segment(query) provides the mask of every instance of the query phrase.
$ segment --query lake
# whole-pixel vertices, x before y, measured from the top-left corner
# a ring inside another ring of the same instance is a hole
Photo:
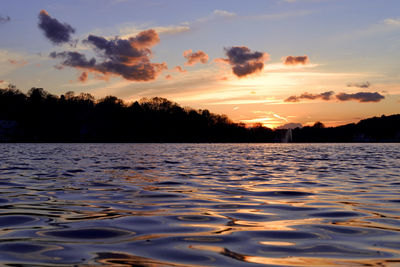
[[[400,144],[0,144],[0,265],[16,265],[20,264],[49,266],[66,265],[160,266],[336,266],[378,266],[400,266]]]

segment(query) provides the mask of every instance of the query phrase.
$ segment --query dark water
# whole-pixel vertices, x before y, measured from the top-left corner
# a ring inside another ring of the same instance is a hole
[[[400,266],[400,144],[298,144],[294,145],[254,144],[0,144],[0,265],[16,265],[20,264],[54,266],[58,265],[177,266],[256,266],[262,264],[276,266],[328,266],[332,265],[371,266]]]

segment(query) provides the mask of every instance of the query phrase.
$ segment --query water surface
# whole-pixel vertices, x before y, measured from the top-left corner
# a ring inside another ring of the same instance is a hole
[[[0,265],[32,264],[48,266],[66,265],[213,266],[290,266],[331,265],[378,266],[400,265],[400,144],[135,144],[0,144]]]

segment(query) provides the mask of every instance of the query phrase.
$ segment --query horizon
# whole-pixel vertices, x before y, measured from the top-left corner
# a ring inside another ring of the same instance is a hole
[[[235,123],[259,123],[272,129],[292,122],[307,126],[319,121],[328,127],[348,124],[376,116],[398,114],[400,99],[400,76],[398,72],[400,18],[396,12],[400,7],[399,1],[373,1],[301,0],[285,0],[255,1],[249,6],[240,1],[199,2],[191,1],[182,3],[178,1],[137,3],[129,0],[76,1],[41,1],[6,1],[0,14],[0,32],[7,37],[2,39],[0,53],[0,89],[12,84],[25,93],[32,87],[43,88],[52,94],[60,95],[73,90],[76,94],[87,92],[99,99],[109,95],[115,96],[127,102],[133,102],[144,97],[163,97],[179,104],[197,109],[207,109],[216,114],[225,114]]]

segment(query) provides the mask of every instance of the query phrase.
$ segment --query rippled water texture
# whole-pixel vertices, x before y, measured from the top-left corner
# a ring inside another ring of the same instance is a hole
[[[0,144],[0,265],[33,264],[51,266],[59,265],[178,266],[256,266],[262,264],[275,266],[386,265],[400,266],[400,144],[394,144],[118,144]]]

